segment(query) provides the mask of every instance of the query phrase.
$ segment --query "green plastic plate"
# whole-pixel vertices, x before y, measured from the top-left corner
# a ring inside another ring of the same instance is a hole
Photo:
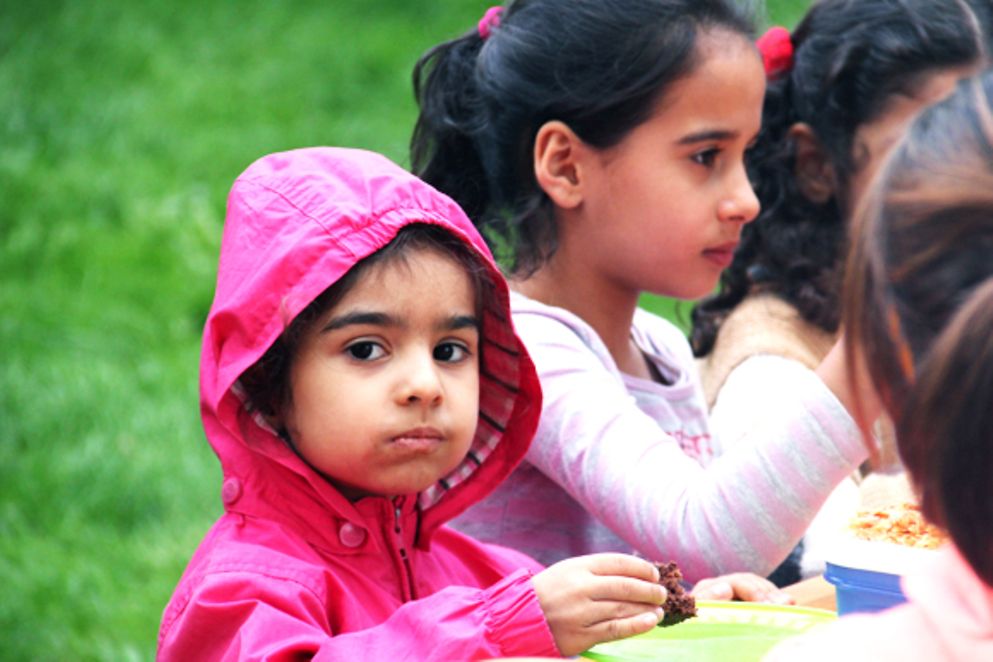
[[[711,661],[741,661],[758,660],[776,644],[787,638],[804,632],[815,626],[833,621],[837,618],[835,613],[821,609],[738,602],[697,601],[698,615],[681,623],[621,640],[599,644],[583,654],[584,659],[615,662],[634,662],[651,660],[704,662]]]

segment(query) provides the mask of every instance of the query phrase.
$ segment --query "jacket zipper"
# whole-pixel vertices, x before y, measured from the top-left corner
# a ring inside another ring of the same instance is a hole
[[[394,501],[394,532],[396,539],[396,544],[403,566],[403,574],[405,578],[406,590],[409,600],[417,599],[417,592],[414,581],[410,560],[404,539],[401,523],[401,518],[402,512],[401,501],[399,498]]]

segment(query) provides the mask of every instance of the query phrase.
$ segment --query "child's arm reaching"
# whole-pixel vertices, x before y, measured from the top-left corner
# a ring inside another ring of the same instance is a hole
[[[576,320],[571,327],[538,309],[538,314],[514,314],[516,323],[538,367],[544,394],[541,425],[528,454],[528,460],[598,520],[646,558],[675,558],[690,582],[744,568],[766,575],[788,554],[832,489],[867,456],[860,434],[843,405],[816,375],[790,392],[791,399],[781,403],[781,416],[748,433],[749,439],[705,465],[688,456],[660,422],[642,411],[617,373],[590,344],[595,342],[595,333]],[[705,405],[686,383],[679,407],[698,407],[701,418],[706,416]],[[692,370],[689,346],[669,348]],[[536,555],[525,541],[503,541]],[[512,515],[532,520],[528,512]]]

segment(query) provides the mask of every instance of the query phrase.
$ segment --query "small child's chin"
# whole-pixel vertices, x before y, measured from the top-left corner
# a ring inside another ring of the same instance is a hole
[[[394,481],[382,481],[373,485],[357,486],[345,486],[336,482],[336,486],[351,502],[366,497],[384,497],[390,499],[398,497],[415,496],[437,484],[442,477],[440,475],[434,478],[420,478],[416,479],[406,478]]]

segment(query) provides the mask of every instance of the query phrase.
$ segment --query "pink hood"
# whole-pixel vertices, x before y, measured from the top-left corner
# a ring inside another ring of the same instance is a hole
[[[442,225],[476,249],[490,267],[497,296],[483,317],[484,361],[481,371],[481,414],[470,458],[431,490],[419,495],[423,513],[417,545],[426,547],[434,529],[485,496],[508,475],[527,450],[540,408],[540,392],[531,362],[511,326],[506,285],[476,229],[453,201],[376,153],[338,148],[311,148],[267,156],[252,165],[233,183],[221,247],[216,294],[204,331],[201,364],[201,411],[207,435],[223,466],[225,509],[249,515],[296,518],[319,538],[329,512],[347,520],[355,515],[354,507],[288,449],[273,432],[250,416],[237,392],[237,378],[260,357],[296,315],[357,262],[387,244],[401,227],[418,221]],[[265,489],[277,483],[280,490]]]
[[[353,149],[313,148],[270,155],[250,166],[233,184],[222,242],[216,294],[204,331],[201,365],[201,407],[205,432],[222,464],[224,513],[199,545],[162,616],[158,653],[159,660],[387,659],[391,660],[470,659],[558,653],[530,579],[541,566],[517,551],[478,542],[444,525],[503,481],[526,453],[540,413],[540,393],[535,369],[511,325],[507,288],[480,236],[454,202],[381,156]],[[485,305],[481,330],[480,415],[471,449],[460,466],[419,495],[365,497],[352,503],[296,456],[259,417],[246,410],[238,380],[306,306],[360,260],[387,244],[401,227],[417,221],[441,225],[463,240],[484,259],[496,293]]]

